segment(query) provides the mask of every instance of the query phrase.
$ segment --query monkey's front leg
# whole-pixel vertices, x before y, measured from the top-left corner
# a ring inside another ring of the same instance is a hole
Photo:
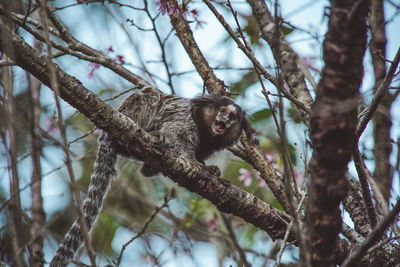
[[[161,163],[155,160],[150,163],[144,163],[140,171],[141,171],[142,175],[146,176],[147,177],[151,177],[156,175],[160,172],[161,168]],[[171,149],[171,146],[166,143],[166,138],[163,133],[162,133],[158,131],[153,131],[149,133],[154,136],[157,140],[154,145],[155,145],[156,149],[160,151],[167,149]]]

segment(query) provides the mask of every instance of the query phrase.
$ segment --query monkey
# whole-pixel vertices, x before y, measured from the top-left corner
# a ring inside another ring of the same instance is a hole
[[[205,166],[205,159],[215,152],[235,144],[238,140],[243,129],[249,140],[255,132],[250,123],[245,116],[245,112],[228,97],[213,94],[207,95],[201,95],[192,99],[187,99],[172,95],[167,95],[156,89],[147,87],[130,95],[120,106],[119,111],[133,120],[144,130],[155,137],[168,148],[177,154],[189,159],[197,161]],[[128,156],[123,146],[106,133],[102,133],[98,141],[99,145],[97,157],[91,175],[87,196],[83,203],[83,210],[88,230],[92,227],[100,211],[112,178],[118,174],[115,169],[117,155]],[[72,259],[83,240],[80,223],[77,219],[73,224],[60,245],[50,264],[51,267],[66,266]],[[160,172],[160,166],[144,163],[140,172],[145,176],[153,176]],[[212,165],[213,174],[220,175],[218,167]]]

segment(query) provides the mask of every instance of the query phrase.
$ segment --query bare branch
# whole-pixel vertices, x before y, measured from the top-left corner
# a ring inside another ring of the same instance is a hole
[[[369,107],[362,111],[359,117],[363,117],[362,118],[358,125],[356,133],[356,137],[359,138],[376,110],[380,102],[386,93],[393,79],[399,63],[400,61],[400,45],[390,67],[383,81],[377,90],[371,103]]]
[[[126,248],[136,239],[143,235],[145,232],[150,223],[154,220],[156,216],[163,208],[167,207],[170,200],[175,197],[175,192],[173,188],[173,190],[167,197],[166,195],[163,203],[160,207],[156,207],[154,211],[151,215],[147,220],[140,231],[127,242],[123,245],[117,260],[116,262],[116,266],[119,266],[122,259],[123,254]]]
[[[175,7],[179,7],[179,12],[170,12],[169,16],[170,16],[171,23],[176,31],[176,33],[183,46],[190,58],[197,71],[200,75],[203,80],[205,86],[210,93],[216,94],[220,94],[225,95],[225,86],[223,81],[217,78],[198,46],[194,38],[193,34],[187,21],[183,16],[183,11],[176,0],[170,0],[171,6]]]

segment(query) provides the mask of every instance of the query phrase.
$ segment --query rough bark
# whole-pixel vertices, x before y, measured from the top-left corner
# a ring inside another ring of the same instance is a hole
[[[359,183],[351,178],[349,178],[350,188],[344,200],[343,199],[343,203],[345,210],[349,213],[352,220],[354,222],[355,230],[363,236],[367,236],[371,231],[371,227],[369,218],[367,212],[365,203],[363,200],[363,196],[361,192],[361,187]]]
[[[171,23],[175,29],[177,35],[185,50],[189,56],[194,66],[199,74],[203,80],[204,84],[210,93],[226,95],[224,82],[216,77],[215,73],[212,70],[200,49],[197,44],[194,38],[193,33],[190,28],[189,24],[183,16],[183,11],[180,6],[179,12],[172,12],[170,15],[170,19]],[[179,6],[177,0],[170,0],[171,6],[175,7]]]
[[[351,11],[356,1],[332,1],[327,34],[323,48],[325,66],[322,73],[322,78],[318,86],[316,101],[312,108],[311,119],[311,138],[314,151],[310,165],[311,181],[309,196],[306,208],[306,222],[308,234],[306,260],[311,266],[333,266],[334,260],[334,249],[338,241],[338,235],[341,230],[342,220],[339,207],[340,202],[347,193],[347,183],[345,175],[355,141],[355,133],[357,122],[357,112],[359,89],[363,75],[363,59],[366,47],[366,19],[369,9],[367,4],[361,5],[355,13]]]

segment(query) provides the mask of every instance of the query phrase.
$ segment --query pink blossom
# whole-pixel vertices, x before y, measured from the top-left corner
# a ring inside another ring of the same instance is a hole
[[[254,169],[254,173],[256,178],[259,182],[258,186],[262,188],[266,186],[266,182],[265,181],[261,176],[259,171],[255,170]]]
[[[182,7],[182,13],[183,17],[187,20],[187,15],[189,10],[188,9],[187,7],[183,2]]]
[[[252,173],[246,169],[242,168],[240,168],[238,172],[242,174],[237,178],[241,181],[243,181],[244,185],[244,186],[249,187],[252,181]]]
[[[163,15],[167,14],[168,10],[170,9],[169,5],[169,1],[167,0],[160,0],[159,4],[159,8],[158,11],[161,11],[162,16]]]
[[[54,133],[59,130],[58,129],[56,118],[53,116],[49,117],[46,120],[44,130],[45,128],[46,132],[50,133]]]
[[[118,63],[122,64],[121,65],[125,64],[124,57],[123,55],[117,55],[116,59]]]
[[[94,62],[90,62],[89,65],[90,66],[95,69],[99,68],[100,66],[100,64]]]
[[[297,185],[300,186],[303,184],[304,180],[304,178],[301,171],[297,169],[295,169],[294,172],[294,177]]]
[[[264,179],[260,178],[259,181],[259,182],[258,186],[262,188],[264,188],[266,185],[266,183]]]
[[[280,168],[277,163],[278,155],[277,153],[270,152],[266,152],[266,156],[267,158],[275,169],[280,169]]]
[[[112,51],[113,53],[113,49],[112,46],[109,46],[105,54],[107,57]]]
[[[169,10],[168,15],[171,15],[175,13],[175,14],[179,14],[179,7],[177,6],[173,7],[172,6]]]
[[[92,62],[90,62],[89,65],[91,68],[91,70],[88,75],[88,78],[92,78],[95,70],[99,68],[100,66],[100,64]]]

